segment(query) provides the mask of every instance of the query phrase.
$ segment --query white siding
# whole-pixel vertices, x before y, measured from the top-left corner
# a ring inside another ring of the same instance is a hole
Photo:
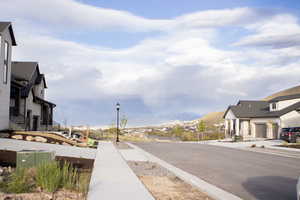
[[[281,110],[285,108],[298,102],[300,102],[300,98],[298,98],[296,99],[286,100],[277,102],[276,105],[276,110],[272,110],[272,103],[270,103],[270,111],[274,111]]]
[[[225,118],[226,119],[238,119],[236,117],[231,110],[229,110],[226,115]]]
[[[45,92],[45,87],[43,79],[39,85],[35,85],[34,88],[35,95],[43,99],[44,99],[45,95],[44,96]]]
[[[292,127],[300,126],[300,113],[296,111],[292,111],[280,117],[281,121],[281,128]]]
[[[12,47],[11,36],[10,38],[9,30],[7,29],[0,33],[2,37],[1,38],[0,60],[0,130],[7,129],[9,128],[9,115],[10,95],[10,85],[11,77],[11,56],[12,50],[11,52]],[[9,45],[8,71],[7,84],[3,83],[4,63],[4,56],[5,41],[7,41]]]

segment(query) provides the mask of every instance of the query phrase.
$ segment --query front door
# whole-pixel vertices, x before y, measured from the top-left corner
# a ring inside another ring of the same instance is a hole
[[[31,110],[27,110],[26,119],[26,130],[31,130],[31,121],[32,111]]]
[[[33,116],[33,131],[37,131],[38,129],[38,116]]]

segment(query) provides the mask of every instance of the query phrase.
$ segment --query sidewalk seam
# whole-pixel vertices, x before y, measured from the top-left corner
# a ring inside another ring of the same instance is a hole
[[[137,146],[130,143],[126,143],[130,146],[136,149],[146,156],[149,160],[150,161],[155,162],[166,168],[168,170],[174,173],[174,174],[188,183],[196,187],[209,196],[216,200],[242,200],[241,198],[220,188],[205,181],[195,176],[176,167],[170,164],[163,160],[162,160]]]

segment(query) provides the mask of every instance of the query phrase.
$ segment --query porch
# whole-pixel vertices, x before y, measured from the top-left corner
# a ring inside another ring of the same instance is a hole
[[[278,139],[279,137],[279,124],[280,124],[277,119],[241,119],[235,118],[237,119],[225,119],[225,135],[227,138],[231,138],[235,136],[242,136],[244,140],[250,140],[255,138],[272,139]]]

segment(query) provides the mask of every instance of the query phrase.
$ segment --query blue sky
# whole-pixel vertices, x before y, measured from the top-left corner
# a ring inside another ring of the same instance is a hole
[[[240,99],[259,99],[279,90],[299,85],[300,63],[300,5],[297,1],[265,0],[240,0],[220,1],[214,0],[206,1],[192,0],[183,2],[178,0],[151,0],[147,1],[131,0],[125,1],[109,0],[55,0],[49,1],[27,0],[0,1],[3,10],[0,14],[2,21],[12,21],[18,45],[14,48],[13,59],[23,61],[38,61],[42,72],[45,73],[48,85],[47,98],[57,104],[55,119],[61,123],[65,118],[71,124],[78,125],[107,126],[115,121],[115,102],[121,102],[121,115],[126,115],[130,126],[140,125],[157,124],[174,120],[190,120],[212,111],[223,111],[230,104],[234,104]]]

